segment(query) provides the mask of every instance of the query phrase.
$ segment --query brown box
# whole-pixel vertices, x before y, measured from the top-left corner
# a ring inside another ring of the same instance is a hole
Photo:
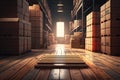
[[[85,45],[85,49],[91,51],[92,49],[92,45],[86,44]]]
[[[24,18],[24,20],[29,22],[29,15],[27,16],[24,15],[23,20]]]
[[[106,46],[101,45],[101,51],[102,53],[106,53]]]
[[[92,30],[91,31],[91,26],[87,26],[86,28],[86,32],[91,32]]]
[[[32,33],[32,37],[39,37],[37,38],[42,37],[42,34],[40,33]]]
[[[40,49],[41,48],[43,44],[43,40],[42,39],[44,38],[40,37],[33,37],[31,38],[32,42],[32,49]]]
[[[100,18],[100,12],[92,12],[92,17],[95,18]]]
[[[100,8],[100,10],[101,12],[105,10],[106,6],[104,3]]]
[[[106,2],[106,7],[105,12],[106,16],[106,20],[111,20],[109,19],[114,20],[116,20],[116,18],[120,17],[119,13],[120,14],[119,8],[120,8],[119,2],[120,4],[120,1],[115,1],[117,0],[114,1],[110,0]]]
[[[105,37],[101,37],[101,44],[102,46],[106,46],[106,43],[105,45],[106,41],[106,38]]]
[[[74,28],[78,27],[79,25],[79,20],[74,20]]]
[[[106,29],[101,29],[101,36],[105,36],[106,34]]]
[[[109,26],[108,22],[107,24],[104,22],[102,23],[101,23],[100,27],[102,28],[100,29],[105,29],[106,27],[106,25]]]
[[[43,16],[43,15],[40,9],[40,6],[36,4],[32,5],[34,6],[29,6],[30,17],[31,16]]]
[[[32,28],[32,33],[41,33],[42,32],[42,28],[40,27],[36,28]]]
[[[33,11],[35,11],[33,6],[29,6],[29,13],[30,17],[35,15],[35,12]]]
[[[87,37],[100,37],[100,25],[92,25],[88,27],[87,27],[86,36]],[[89,32],[87,32],[88,31],[89,29]]]
[[[7,17],[8,18],[16,18],[14,17],[18,18],[16,17],[23,19],[24,15],[24,14],[29,14],[28,9],[29,5],[27,1],[25,0],[15,0],[11,1],[6,0],[2,1],[0,3],[0,10],[5,10],[1,12],[0,15],[1,18]],[[8,13],[9,13],[9,14],[8,15]],[[28,16],[29,16],[30,15],[28,15]]]
[[[108,8],[106,9],[105,10],[105,20],[110,20],[111,18],[111,10],[112,9]]]
[[[99,52],[100,52],[101,47],[99,46],[101,45],[100,42],[100,38],[92,38],[92,50],[90,51]]]
[[[28,30],[28,37],[31,37],[31,30]]]
[[[86,32],[86,39],[88,37],[92,37],[92,32],[90,31],[88,32]]]
[[[24,52],[27,52],[27,37],[24,37]]]
[[[117,37],[106,36],[106,46],[115,47],[120,47],[119,41],[120,43],[120,37],[118,36],[119,37],[115,36]]]
[[[92,37],[100,37],[100,25],[95,25],[91,26],[92,28]]]
[[[23,10],[25,13],[23,14],[29,13],[29,3],[25,0],[23,0]]]
[[[31,36],[31,24],[29,22],[25,22],[27,23],[24,23],[24,36],[26,37]]]
[[[105,28],[110,28],[111,26],[111,20],[109,20],[105,22]]]
[[[73,22],[71,20],[69,23],[69,29],[70,31],[73,30],[74,26]]]
[[[0,48],[0,53],[1,51],[0,55],[19,55],[23,53],[23,37],[13,37],[9,36],[11,37],[0,37],[0,43],[2,46]]]
[[[120,34],[119,30],[120,32],[120,28],[113,27],[111,28],[106,28],[105,30],[106,34],[105,32],[106,35],[115,36],[119,36]]]
[[[74,36],[76,36],[81,37],[82,36],[82,32],[74,32]]]
[[[94,17],[90,20],[93,20],[91,21],[92,23],[90,24],[95,25],[100,25],[100,17]]]
[[[105,22],[106,17],[105,16],[105,11],[102,11],[100,15],[100,22]]]
[[[87,25],[85,26],[94,25],[98,24],[96,25],[100,24],[100,13],[98,12],[92,12],[88,14],[86,18],[87,22],[86,23]]]
[[[80,48],[80,41],[78,40],[72,40],[71,43],[71,48]]]
[[[65,43],[70,43],[70,35],[69,34],[65,34]]]
[[[22,7],[20,5],[18,5],[19,2],[18,2],[19,0],[16,0],[16,1],[13,0],[13,1],[7,1],[5,0],[5,1],[2,1],[0,2],[0,10],[3,10],[0,12],[0,16],[1,18],[8,17],[8,18],[12,18],[12,17],[18,17],[18,14],[23,14],[23,12],[22,12]],[[6,1],[6,2],[5,1]],[[8,14],[9,13],[9,14]]]
[[[23,36],[23,22],[21,21],[16,21],[10,22],[12,21],[8,21],[4,22],[0,22],[0,35],[4,35],[2,36],[6,35],[11,36],[20,36],[18,35]]]
[[[88,45],[92,45],[92,38],[85,38],[85,44]]]
[[[101,37],[101,52],[106,53],[106,37]]]
[[[111,7],[111,0],[108,0],[105,4],[105,8],[107,8]]]
[[[100,46],[100,38],[86,38],[85,41],[85,48],[88,50],[96,52],[99,52],[101,47]]]
[[[80,40],[81,37],[82,39],[82,34],[83,36],[82,32],[74,32],[74,34],[73,39],[76,40]]]
[[[27,50],[30,51],[31,49],[31,37],[27,37]]]
[[[106,8],[110,7],[119,8],[120,8],[120,4],[119,6],[120,1],[118,0],[108,0],[105,4]]]
[[[120,57],[120,47],[114,47],[106,46],[106,53],[110,55],[119,55]]]
[[[32,43],[32,46],[30,46],[34,49],[40,49],[42,47],[43,43],[43,14],[41,10],[39,5],[35,4],[33,6],[29,6],[30,17],[31,27],[32,25],[31,29],[31,34],[32,38],[31,36]],[[30,31],[28,31],[29,32],[30,34]]]

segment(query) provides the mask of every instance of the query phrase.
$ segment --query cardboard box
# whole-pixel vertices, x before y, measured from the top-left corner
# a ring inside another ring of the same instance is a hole
[[[88,50],[95,52],[100,52],[101,47],[99,46],[101,45],[100,42],[100,38],[86,38],[85,41],[85,48]]]
[[[119,55],[120,57],[120,50],[119,52],[120,48],[120,47],[114,47],[106,46],[106,53],[110,55]]]
[[[106,53],[106,46],[101,45],[101,51],[102,53]]]
[[[71,48],[80,48],[80,41],[78,40],[72,40],[71,43]]]
[[[43,42],[43,38],[41,37],[33,37],[31,38],[32,42],[32,47],[31,45],[32,49],[38,49],[42,48]]]
[[[7,22],[0,22],[0,35],[5,36],[3,35],[7,36],[5,35],[10,36],[20,36],[18,35],[23,36],[23,22],[21,21],[15,21],[11,22],[5,21]]]
[[[118,0],[108,0],[105,4],[106,8],[111,7],[116,8],[120,8],[120,4],[119,6],[120,1]]]
[[[105,29],[108,25],[109,27],[109,23],[104,22],[100,24],[100,28],[103,29]]]
[[[105,22],[105,28],[110,28],[111,26],[111,20],[109,20]]]
[[[100,25],[92,25],[88,27],[87,28],[86,33],[86,37],[100,37]]]
[[[105,34],[109,36],[120,36],[120,31],[119,33],[120,29],[120,28],[113,27],[111,28],[107,28],[105,29],[106,33]]]
[[[101,29],[101,36],[105,36],[106,34],[106,29]]]
[[[0,48],[0,53],[1,51],[0,55],[20,55],[25,52],[22,50],[24,49],[23,46],[23,37],[13,37],[9,36],[11,37],[0,37],[0,43],[2,46]]]
[[[14,17],[18,18],[16,17],[23,19],[19,16],[21,15],[22,16],[27,13],[28,14],[29,13],[28,10],[29,5],[27,1],[25,0],[15,0],[11,1],[6,0],[2,1],[0,3],[0,10],[5,10],[0,13],[0,17],[2,18],[6,17],[4,18],[8,17],[6,18],[16,18]],[[8,13],[9,13],[9,14],[8,15]]]
[[[101,12],[105,10],[106,6],[104,3],[100,8],[100,10]]]
[[[120,47],[119,41],[120,43],[120,37],[118,36],[114,37],[108,36],[104,37],[106,38],[106,46],[115,47]]]
[[[101,37],[101,51],[102,53],[106,53],[106,37],[104,36],[105,37]]]
[[[102,11],[100,15],[100,22],[105,22],[106,18],[105,15],[105,11]]]
[[[106,46],[106,37],[101,37],[101,44],[102,46]]]

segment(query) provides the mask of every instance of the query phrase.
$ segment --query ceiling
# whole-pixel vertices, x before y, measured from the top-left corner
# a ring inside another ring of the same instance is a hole
[[[72,8],[73,3],[72,5],[73,1],[74,0],[47,0],[48,2],[48,4],[50,8],[52,16],[53,22],[53,23],[61,20],[64,21],[69,21],[71,16],[70,17]],[[63,8],[63,13],[61,13],[57,12],[58,8],[57,4],[59,3],[60,2],[64,5]]]

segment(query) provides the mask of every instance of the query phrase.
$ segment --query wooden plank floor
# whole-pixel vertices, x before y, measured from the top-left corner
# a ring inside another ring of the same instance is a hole
[[[92,52],[83,50],[84,49],[74,49],[69,47],[71,46],[67,45],[52,45],[54,46],[50,46],[47,50],[34,50],[31,52],[30,53],[19,56],[3,57],[1,55],[0,60],[0,80],[120,80],[120,57],[105,55],[106,54],[96,53]],[[44,54],[49,54],[54,55],[52,54],[63,55],[69,55],[67,54],[75,55],[79,55],[79,57],[81,57],[89,67],[87,68],[82,69],[76,68],[78,69],[73,68],[69,68],[65,69],[59,68],[49,69],[51,68],[39,69],[35,69],[34,67],[39,61],[43,55]]]

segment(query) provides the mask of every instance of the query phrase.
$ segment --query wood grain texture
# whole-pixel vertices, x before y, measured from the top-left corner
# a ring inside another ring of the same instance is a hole
[[[51,55],[48,57],[52,58],[54,57],[56,53],[55,49],[55,45],[53,49],[52,47],[47,50],[33,50],[31,53],[20,56],[16,56],[4,57],[0,58],[0,80],[119,80],[120,78],[120,69],[119,71],[120,63],[120,57],[116,56],[111,56],[104,54],[97,53],[84,50],[85,49],[76,49],[70,48],[66,45],[63,45],[68,47],[64,47],[65,50],[64,55],[68,56],[65,58],[71,58],[72,56],[76,56],[74,57],[72,58],[78,59],[79,58],[77,57],[83,58],[82,59],[89,67],[82,69],[78,67],[77,69],[75,68],[71,68],[69,67],[64,69],[62,68],[55,68],[49,69],[48,67],[45,69],[39,68],[41,69],[35,69],[34,67],[39,61],[42,57],[47,58],[43,56],[46,55]],[[58,55],[56,58],[60,58]],[[64,59],[65,57],[63,56],[62,58]]]

